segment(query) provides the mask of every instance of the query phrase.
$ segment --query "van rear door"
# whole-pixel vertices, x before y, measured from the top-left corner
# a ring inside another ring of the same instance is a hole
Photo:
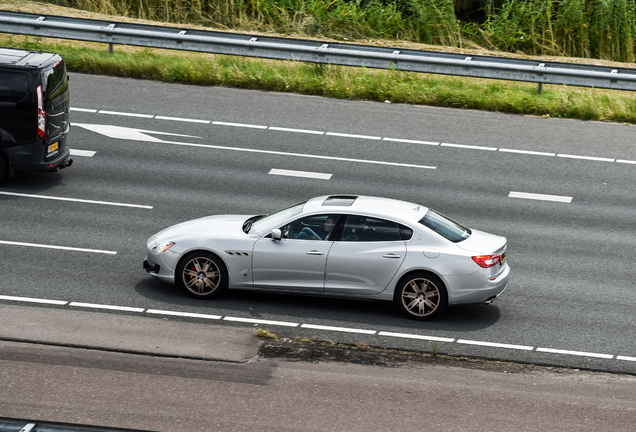
[[[42,71],[42,83],[44,95],[44,109],[46,113],[46,126],[47,148],[45,159],[52,157],[62,152],[66,146],[66,138],[70,124],[69,123],[69,104],[70,106],[68,79],[66,68],[64,61],[60,56],[55,56],[57,61],[50,67]]]
[[[29,89],[29,78],[27,74],[19,72],[7,71],[0,71],[0,145],[4,148],[32,142],[35,140],[35,131],[34,127],[36,119],[32,109],[33,103],[33,96]]]

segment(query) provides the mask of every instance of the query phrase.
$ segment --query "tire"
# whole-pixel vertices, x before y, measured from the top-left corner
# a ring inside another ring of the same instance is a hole
[[[177,286],[184,290],[191,296],[198,299],[208,299],[217,297],[223,293],[227,288],[228,282],[227,272],[223,263],[217,256],[211,253],[202,251],[188,254],[182,259],[177,267],[176,280]]]
[[[0,152],[0,183],[2,183],[8,176],[9,167],[6,159]]]
[[[429,273],[421,272],[412,274],[401,280],[396,289],[394,299],[397,306],[401,313],[411,319],[424,321],[439,316],[447,305],[447,292],[442,282],[435,276]]]

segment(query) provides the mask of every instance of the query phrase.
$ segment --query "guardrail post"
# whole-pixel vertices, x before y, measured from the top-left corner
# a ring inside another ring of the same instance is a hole
[[[113,53],[113,43],[109,43],[109,54],[112,55],[113,55],[114,51]]]
[[[541,94],[542,92],[542,83],[539,83],[538,86],[538,94]]]

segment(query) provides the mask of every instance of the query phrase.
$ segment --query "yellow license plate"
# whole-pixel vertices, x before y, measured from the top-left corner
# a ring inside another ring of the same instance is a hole
[[[57,142],[48,146],[48,153],[51,153],[59,148],[59,142]]]

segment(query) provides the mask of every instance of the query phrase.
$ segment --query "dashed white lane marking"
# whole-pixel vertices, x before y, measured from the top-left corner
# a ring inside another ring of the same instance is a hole
[[[71,306],[98,309],[113,310],[133,312],[143,312],[146,310],[143,308],[130,307],[98,304],[85,303],[77,302],[72,302],[68,304]]]
[[[140,118],[153,118],[156,116],[147,114],[131,113],[113,111],[103,110],[99,110],[99,113],[102,114],[113,115],[124,116]]]
[[[85,150],[71,149],[70,151],[70,155],[74,156],[91,157],[95,155],[96,153],[96,151],[89,151]]]
[[[413,144],[428,145],[437,146],[441,144],[438,142],[423,141],[417,140],[402,139],[392,138],[388,138],[386,137],[382,139],[385,141]]]
[[[373,330],[359,329],[343,327],[339,327],[319,325],[307,324],[303,324],[299,327],[304,328],[319,330],[337,331],[349,333],[369,334],[372,335],[378,333]]]
[[[287,322],[279,321],[265,320],[248,318],[232,317],[226,317],[222,318],[226,321],[240,322],[258,324],[271,325],[275,325],[289,327],[297,327],[298,323]]]
[[[496,147],[475,146],[475,145],[456,144],[450,143],[441,143],[440,145],[443,147],[452,147],[466,149],[482,150],[489,151],[497,151]]]
[[[399,333],[379,331],[378,336],[387,336],[401,338],[415,339],[433,341],[443,342],[447,342],[451,343],[455,341],[455,338],[450,338],[430,336],[410,334]]]
[[[270,130],[287,132],[300,133],[313,134],[318,135],[322,135],[326,133],[323,131],[318,131],[302,129],[296,129],[277,127],[270,126],[268,129]]]
[[[565,154],[557,154],[557,157],[575,159],[577,159],[595,161],[609,162],[613,162],[616,160],[614,159],[598,157],[584,156]]]
[[[113,255],[117,253],[116,251],[99,250],[82,248],[71,247],[51,245],[39,244],[21,242],[7,241],[0,240],[0,244],[10,245],[15,246],[20,246],[41,248],[50,249],[62,250],[83,252],[92,253],[110,254]]]
[[[548,152],[509,149],[493,147],[423,141],[363,135],[329,132],[314,131],[310,130],[282,128],[270,126],[206,120],[170,117],[146,114],[120,112],[114,111],[72,107],[72,111],[144,118],[152,118],[162,120],[169,120],[218,125],[260,129],[267,129],[275,131],[293,132],[334,136],[375,140],[383,140],[393,142],[420,144],[479,150],[496,151],[519,154],[566,158],[583,160],[607,162],[613,162],[627,164],[636,164],[636,161],[629,160],[566,154],[559,154]]]
[[[249,124],[235,123],[227,122],[213,121],[212,124],[217,125],[239,127],[258,129],[266,129],[269,127],[267,126]]]
[[[332,132],[327,132],[326,135],[331,136],[343,137],[352,138],[362,139],[373,140],[382,140],[382,137],[376,136],[359,135],[355,134],[338,133]]]
[[[514,198],[527,199],[534,200],[551,201],[556,202],[571,203],[573,197],[552,195],[540,194],[533,193],[515,192],[511,191],[507,197]]]
[[[490,347],[503,348],[529,351],[534,350],[532,346],[517,345],[509,344],[498,343],[478,341],[459,339],[456,343],[464,344],[481,346]]]
[[[153,117],[156,119],[163,120],[175,121],[186,122],[194,123],[209,124],[212,122],[208,120],[202,120],[185,118],[158,116]]]
[[[50,196],[29,194],[8,192],[0,191],[0,195],[12,196],[41,199],[54,200],[73,202],[85,203],[103,205],[116,206],[138,208],[149,209],[153,209],[153,206],[123,203],[92,200],[79,199],[64,197],[56,197]]]
[[[97,309],[115,310],[154,314],[211,319],[222,319],[226,321],[256,324],[275,325],[289,327],[299,327],[309,329],[394,337],[401,338],[464,344],[496,348],[504,348],[553,354],[570,355],[595,358],[636,362],[636,357],[588,352],[537,347],[535,348],[530,346],[469,340],[464,339],[448,338],[415,334],[399,333],[342,327],[295,323],[291,322],[258,319],[191,313],[111,305],[95,304],[13,296],[0,295],[0,300],[19,302],[44,303],[55,305],[64,305]]]
[[[299,171],[279,169],[271,169],[268,174],[273,175],[308,178],[315,179],[329,180],[332,176],[332,174],[313,172]]]
[[[219,320],[223,317],[219,315],[210,315],[206,314],[190,313],[171,311],[149,309],[145,312],[151,314],[156,314],[174,316],[190,317],[195,318],[211,319],[215,320]]]
[[[614,356],[609,354],[605,354],[595,353],[576,351],[556,349],[546,348],[537,348],[536,351],[541,352],[557,354],[562,354],[579,356],[588,357],[608,359],[614,358]]]
[[[34,303],[46,304],[59,305],[66,305],[69,301],[54,300],[34,298],[20,297],[12,296],[0,295],[0,300],[16,301]]]
[[[553,157],[556,156],[556,153],[545,152],[533,151],[521,150],[511,149],[499,148],[499,152],[504,152],[520,154],[534,155],[543,156],[549,156]]]

